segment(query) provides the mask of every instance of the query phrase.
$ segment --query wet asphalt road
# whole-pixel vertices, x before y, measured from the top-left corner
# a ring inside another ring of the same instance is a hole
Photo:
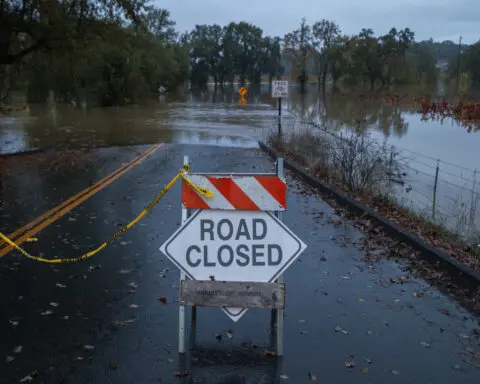
[[[263,354],[269,347],[269,311],[252,309],[237,323],[233,323],[219,308],[198,309],[197,350],[190,354],[187,378],[178,378],[172,374],[180,369],[177,349],[178,287],[179,272],[157,249],[180,225],[180,184],[176,185],[145,219],[100,254],[81,264],[52,266],[28,261],[12,251],[0,260],[0,383],[16,383],[31,374],[34,383],[274,383],[278,382],[307,383],[314,381],[321,383],[479,383],[480,362],[470,358],[479,350],[478,319],[423,280],[414,278],[403,284],[391,282],[406,274],[402,263],[389,260],[372,261],[362,259],[363,253],[357,242],[363,235],[350,224],[334,225],[336,217],[332,208],[289,176],[288,208],[283,221],[308,245],[307,249],[286,273],[287,303],[285,322],[285,358],[281,361]],[[71,257],[89,250],[109,237],[123,224],[129,222],[178,171],[184,154],[190,155],[193,171],[271,172],[273,165],[259,150],[166,144],[142,163],[37,235],[38,242],[26,243],[25,247],[35,255]],[[12,185],[19,163],[12,164],[3,186],[2,200],[8,203],[1,213],[0,230],[12,231],[134,157],[148,147],[96,149],[84,164],[66,165],[67,176],[59,169],[41,174],[35,166],[23,166],[21,176]],[[156,300],[159,295],[167,299],[166,305]],[[228,329],[234,330],[231,340],[225,333]]]

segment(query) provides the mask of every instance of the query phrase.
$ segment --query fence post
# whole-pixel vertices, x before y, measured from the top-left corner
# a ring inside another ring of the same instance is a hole
[[[393,162],[394,146],[392,146],[390,152],[389,168],[388,183],[388,189],[387,193],[390,194],[391,190],[392,181],[393,173]]]
[[[432,212],[432,219],[435,220],[436,212],[436,199],[438,180],[439,168],[439,164],[440,160],[437,160],[437,163],[435,177],[433,193]]]
[[[472,194],[470,210],[470,225],[472,230],[476,229],[475,228],[475,223],[476,207],[479,194],[477,193],[476,188],[477,190],[476,181],[477,173],[477,169],[475,168],[473,172],[472,189]]]

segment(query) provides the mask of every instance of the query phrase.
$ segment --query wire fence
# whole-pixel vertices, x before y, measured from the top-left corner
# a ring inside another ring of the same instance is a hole
[[[478,206],[480,202],[480,169],[474,169],[438,159],[410,150],[389,145],[387,164],[383,167],[385,180],[390,190],[389,197],[399,205],[404,207],[433,223],[440,225],[469,243],[480,244],[480,210]],[[281,124],[275,123],[276,134],[281,133],[284,137],[299,136],[303,134],[331,138],[333,144],[337,146],[343,141],[350,140],[352,136],[346,131],[342,132],[335,132],[328,130],[325,126],[296,119],[292,117],[281,118]],[[376,141],[378,147],[385,145]]]

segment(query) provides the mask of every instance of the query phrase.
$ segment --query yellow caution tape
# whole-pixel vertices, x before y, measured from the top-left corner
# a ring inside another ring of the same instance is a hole
[[[197,192],[208,198],[213,198],[213,192],[205,188],[197,186],[191,181],[185,177],[184,173],[189,171],[189,166],[185,165],[182,169],[153,200],[135,219],[122,228],[117,232],[108,240],[95,249],[78,257],[73,258],[49,259],[31,255],[26,251],[11,240],[0,231],[0,238],[16,249],[27,258],[36,261],[46,263],[72,263],[88,259],[96,254],[105,248],[118,237],[136,224],[153,208],[175,183],[180,178],[192,187]]]

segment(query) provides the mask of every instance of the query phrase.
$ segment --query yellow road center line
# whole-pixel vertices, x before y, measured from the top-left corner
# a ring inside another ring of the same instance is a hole
[[[117,173],[124,169],[139,159],[145,157],[156,148],[153,146],[133,160],[107,175],[103,178],[87,188],[80,192],[72,196],[65,201],[61,204],[51,209],[35,219],[25,225],[7,236],[13,240],[19,235],[23,233],[27,230],[33,227],[46,218],[52,215],[72,202],[105,182],[112,177]],[[0,244],[0,251],[3,246],[8,246],[3,240]]]
[[[157,144],[129,163],[118,170],[113,172],[95,184],[83,191],[73,196],[65,202],[49,211],[26,225],[22,228],[29,228],[33,226],[44,218],[50,215],[50,217],[39,224],[39,225],[28,231],[22,236],[13,241],[19,246],[29,238],[32,237],[46,227],[56,221],[77,206],[119,178],[129,170],[152,154],[160,148],[161,144]],[[13,246],[8,245],[0,250],[0,257],[2,257],[13,249]],[[12,235],[7,236],[12,240]]]

